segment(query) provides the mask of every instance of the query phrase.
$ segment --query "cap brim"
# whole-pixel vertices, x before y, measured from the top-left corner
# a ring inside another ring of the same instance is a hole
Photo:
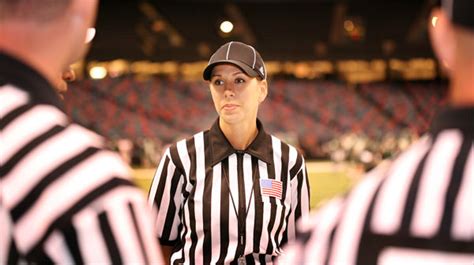
[[[213,63],[208,65],[205,69],[203,73],[203,76],[204,80],[210,80],[211,78],[212,71],[215,66],[219,64],[224,64],[229,63],[227,64],[232,64],[238,67],[245,73],[249,76],[252,77],[256,77],[260,76],[258,72],[254,70],[245,64],[239,61],[233,60],[220,60],[222,61],[217,61]]]

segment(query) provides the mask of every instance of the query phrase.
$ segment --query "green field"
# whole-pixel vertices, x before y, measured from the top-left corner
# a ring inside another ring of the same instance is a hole
[[[307,164],[311,193],[311,208],[317,208],[325,201],[348,190],[356,180],[359,173],[348,165],[341,165],[337,166],[330,162],[308,162]],[[134,169],[134,182],[147,193],[151,184],[151,180],[155,172],[155,169]],[[353,175],[356,177],[349,177]]]

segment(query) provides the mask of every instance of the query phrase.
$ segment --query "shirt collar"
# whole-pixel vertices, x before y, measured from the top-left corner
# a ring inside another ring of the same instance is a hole
[[[430,130],[433,134],[438,134],[441,130],[448,129],[457,128],[465,131],[474,132],[474,106],[467,107],[448,107],[443,109],[434,117],[432,126]]]
[[[0,52],[0,85],[11,84],[27,92],[32,96],[32,100],[36,103],[54,105],[64,112],[64,108],[63,104],[55,90],[49,82],[38,72],[30,66],[16,58],[13,57],[3,52]]]
[[[257,118],[257,125],[258,133],[256,137],[246,150],[235,150],[229,142],[223,133],[219,125],[219,119],[217,119],[212,126],[210,130],[210,146],[211,150],[212,166],[213,166],[232,154],[235,153],[242,152],[247,153],[267,163],[268,164],[272,164],[273,157],[271,148],[272,144],[270,135],[266,133],[261,122]]]

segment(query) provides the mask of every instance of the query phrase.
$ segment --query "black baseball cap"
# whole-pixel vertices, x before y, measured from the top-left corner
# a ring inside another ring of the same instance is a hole
[[[204,70],[203,75],[204,80],[210,80],[213,68],[219,64],[225,63],[229,63],[234,65],[240,68],[246,74],[251,77],[259,77],[266,80],[266,69],[263,60],[258,52],[251,46],[241,42],[235,41],[231,41],[221,46],[211,57],[207,66]]]
[[[470,30],[474,32],[474,0],[442,0],[441,5],[442,9],[446,12],[449,18],[454,24]]]

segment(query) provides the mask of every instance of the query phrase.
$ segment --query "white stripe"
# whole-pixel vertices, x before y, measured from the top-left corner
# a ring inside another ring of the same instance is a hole
[[[382,251],[377,264],[384,265],[397,265],[404,264],[408,265],[412,264],[423,265],[448,265],[446,264],[455,265],[472,265],[474,260],[474,255],[434,251],[390,247],[392,248],[387,248]]]
[[[196,233],[198,240],[196,245],[195,252],[196,253],[194,262],[197,264],[203,264],[203,259],[204,257],[203,252],[204,232],[203,207],[204,207],[202,199],[204,195],[205,177],[206,175],[204,151],[204,142],[203,133],[199,133],[194,136],[194,141],[196,153],[196,178],[195,191],[194,198],[196,198],[194,207],[195,219],[195,223]]]
[[[228,58],[229,56],[230,48],[233,42],[230,42],[227,49],[226,54],[226,60],[230,59]]]
[[[152,182],[150,190],[150,193],[148,197],[148,203],[151,207],[154,203],[154,201],[160,180],[160,177],[162,173],[164,165],[165,159],[166,161],[165,157],[168,157],[170,160],[169,164],[174,164],[171,160],[170,152],[169,148],[167,148],[164,153],[162,159],[161,159],[154,176]],[[169,167],[168,165],[168,169],[169,171]]]
[[[55,264],[74,264],[74,261],[64,239],[63,235],[56,231],[51,234],[49,238],[45,241],[44,248],[48,256],[52,259]]]
[[[254,184],[253,173],[252,156],[248,154],[245,154],[243,160],[243,168],[245,189],[246,201],[246,211],[248,209],[248,213],[246,219],[246,247],[245,245],[244,255],[251,254],[253,251],[253,246],[255,213],[255,195]]]
[[[79,246],[83,254],[84,264],[91,264],[96,263],[106,264],[110,263],[109,255],[102,233],[100,229],[100,225],[98,219],[98,212],[92,208],[88,208],[78,213],[75,217],[73,217],[72,221],[75,228],[77,232]]]
[[[423,173],[420,183],[418,194],[415,205],[412,222],[410,228],[412,234],[419,237],[426,237],[431,238],[438,232],[442,218],[445,202],[446,191],[450,183],[453,165],[462,143],[462,136],[459,131],[453,130],[449,130],[439,134],[428,157],[427,157]]]
[[[25,91],[18,89],[13,86],[10,85],[0,86],[0,95],[1,101],[0,114],[0,118],[2,118],[8,113],[20,106],[27,104],[29,100],[29,96]]]
[[[287,183],[287,187],[285,205],[287,208],[287,210],[291,210],[291,214],[288,219],[287,232],[288,237],[288,241],[294,240],[296,233],[296,228],[294,215],[295,213],[295,208],[297,205],[297,184],[295,188],[292,182],[290,173],[291,169],[295,166],[298,156],[297,150],[292,146],[290,146],[289,153],[289,159],[287,177],[288,175]],[[302,197],[302,203],[304,200]],[[303,163],[304,166],[304,160]]]
[[[155,211],[151,211],[144,199],[140,195],[140,200],[139,200],[133,204],[136,217],[138,225],[139,232],[142,240],[143,240],[144,248],[148,259],[147,264],[164,264],[164,258],[160,250],[159,243],[156,237],[156,233],[151,232],[150,230],[153,226],[153,222],[155,214]]]
[[[430,146],[430,142],[429,138],[425,137],[416,143],[398,158],[394,162],[391,166],[389,174],[381,188],[376,200],[373,213],[373,217],[371,221],[371,228],[374,232],[382,234],[394,234],[400,227],[407,195],[411,183],[418,165]]]
[[[254,48],[252,46],[248,45],[246,45],[252,49],[254,57],[253,55],[254,59],[253,60],[252,69],[256,68],[255,67],[256,59],[256,52]]]
[[[269,198],[266,196],[262,196],[262,216],[263,214],[262,223],[262,231],[260,243],[260,253],[265,253],[267,249],[267,247],[269,240],[268,227],[265,225],[269,223],[271,210],[269,203]],[[260,179],[268,179],[268,173],[267,164],[259,159],[258,163],[259,165],[259,169]]]
[[[1,133],[0,141],[2,148],[2,154],[0,157],[0,162],[3,163],[16,153],[20,149],[31,140],[47,131],[55,125],[65,126],[67,122],[67,117],[60,111],[56,108],[48,105],[40,105],[31,109],[7,125]]]
[[[234,152],[234,154],[230,155],[228,161],[229,161],[228,178],[229,183],[230,187],[230,191],[233,197],[229,196],[229,242],[228,251],[225,259],[225,263],[229,262],[233,260],[237,248],[237,244],[239,239],[238,228],[238,220],[235,210],[239,210],[239,190],[237,168],[237,156]],[[232,197],[236,208],[234,211],[234,207],[232,203]]]
[[[21,201],[42,179],[46,175],[56,168],[63,164],[66,160],[74,156],[83,151],[87,147],[92,146],[99,147],[102,143],[101,138],[87,130],[77,125],[71,125],[61,133],[48,140],[26,155],[5,177],[4,181],[5,189],[4,198],[4,202],[8,207],[12,207]]]
[[[340,197],[332,200],[320,210],[320,212],[309,220],[314,220],[309,222],[308,228],[313,229],[313,233],[310,239],[304,247],[306,249],[304,258],[303,264],[325,264],[327,256],[331,233],[339,220],[340,215],[343,208],[343,201]],[[302,223],[303,233],[305,225],[306,224]],[[307,220],[303,218],[302,220]]]
[[[191,163],[186,144],[186,140],[182,140],[177,143],[177,147],[179,158],[185,171],[184,173],[185,173],[187,180],[188,185],[186,188],[189,192],[190,190],[190,182],[189,178],[190,170]]]
[[[177,169],[171,160],[170,160],[166,169],[165,170],[169,173],[163,177],[165,177],[165,184],[164,191],[170,191],[168,192],[163,192],[162,197],[161,204],[156,206],[160,209],[157,217],[156,222],[157,227],[161,227],[161,229],[158,229],[158,236],[162,236],[164,231],[163,230],[168,228],[164,226],[168,214],[170,199],[170,194],[175,191],[171,191],[171,184],[173,175],[172,173]],[[159,172],[160,176],[155,176],[157,184],[161,179],[161,174],[162,170]],[[179,206],[176,208],[179,209]],[[158,170],[157,173],[158,175]],[[156,189],[155,192],[156,194]]]
[[[148,226],[144,227],[148,229],[152,227],[151,224],[152,219],[149,212],[139,211],[139,209],[146,206],[146,201],[141,190],[134,187],[127,186],[118,188],[108,193],[99,200],[93,203],[90,208],[94,209],[99,212],[106,211],[108,214],[108,219],[119,249],[124,264],[137,263],[143,263],[143,257],[138,237],[128,204],[131,203],[135,212],[137,220],[143,219],[147,219]],[[153,230],[148,230],[147,232],[151,237],[155,234]],[[157,249],[156,244],[155,247],[155,252]]]
[[[123,264],[129,264],[136,263],[134,264],[144,263],[140,242],[135,228],[130,209],[128,207],[128,198],[119,194],[113,198],[114,200],[108,203],[108,217],[112,232],[117,242],[118,248],[122,258]],[[148,232],[152,234],[152,231]]]
[[[271,136],[272,140],[273,156],[273,160],[275,172],[275,179],[281,181],[281,174],[282,166],[281,162],[282,152],[281,141],[277,138],[273,136]]]
[[[59,179],[53,183],[47,188],[29,211],[18,221],[15,235],[19,240],[19,248],[28,251],[41,237],[46,231],[49,225],[93,189],[94,189],[110,179],[111,176],[129,176],[128,168],[116,154],[104,151],[95,155],[84,161],[66,173]]]
[[[182,234],[181,232],[180,237],[185,237],[185,243],[184,241],[185,247],[183,248],[184,256],[183,257],[181,252],[176,253],[172,257],[172,261],[173,261],[179,258],[184,258],[187,262],[190,260],[189,253],[190,247],[192,243],[191,236],[191,227],[189,226],[190,222],[189,210],[188,207],[184,207],[184,215],[185,215],[183,224],[185,228],[183,226]],[[186,138],[177,142],[177,146],[178,154],[184,169],[185,173],[185,177],[187,184],[185,188],[186,191],[190,192],[192,188],[189,177],[191,163],[186,144]]]
[[[474,150],[471,143],[471,148],[469,152],[468,158],[466,162],[466,167],[464,173],[464,177],[455,204],[454,208],[452,230],[451,232],[454,239],[459,240],[472,240],[474,237],[474,172]]]
[[[374,194],[382,179],[380,176],[380,172],[386,171],[384,169],[377,168],[369,173],[361,182],[350,194],[347,200],[347,205],[341,221],[334,238],[333,248],[329,264],[355,264],[356,262],[358,246],[363,228],[366,215]]]
[[[220,222],[221,218],[213,218],[216,217],[220,217],[221,215],[220,211],[221,207],[220,199],[221,195],[221,182],[223,177],[221,173],[221,163],[218,163],[213,167],[212,192],[211,196],[213,200],[212,199],[211,216],[211,225],[212,223],[211,232],[211,244],[212,248],[211,257],[211,264],[216,264],[219,258],[220,250]]]

